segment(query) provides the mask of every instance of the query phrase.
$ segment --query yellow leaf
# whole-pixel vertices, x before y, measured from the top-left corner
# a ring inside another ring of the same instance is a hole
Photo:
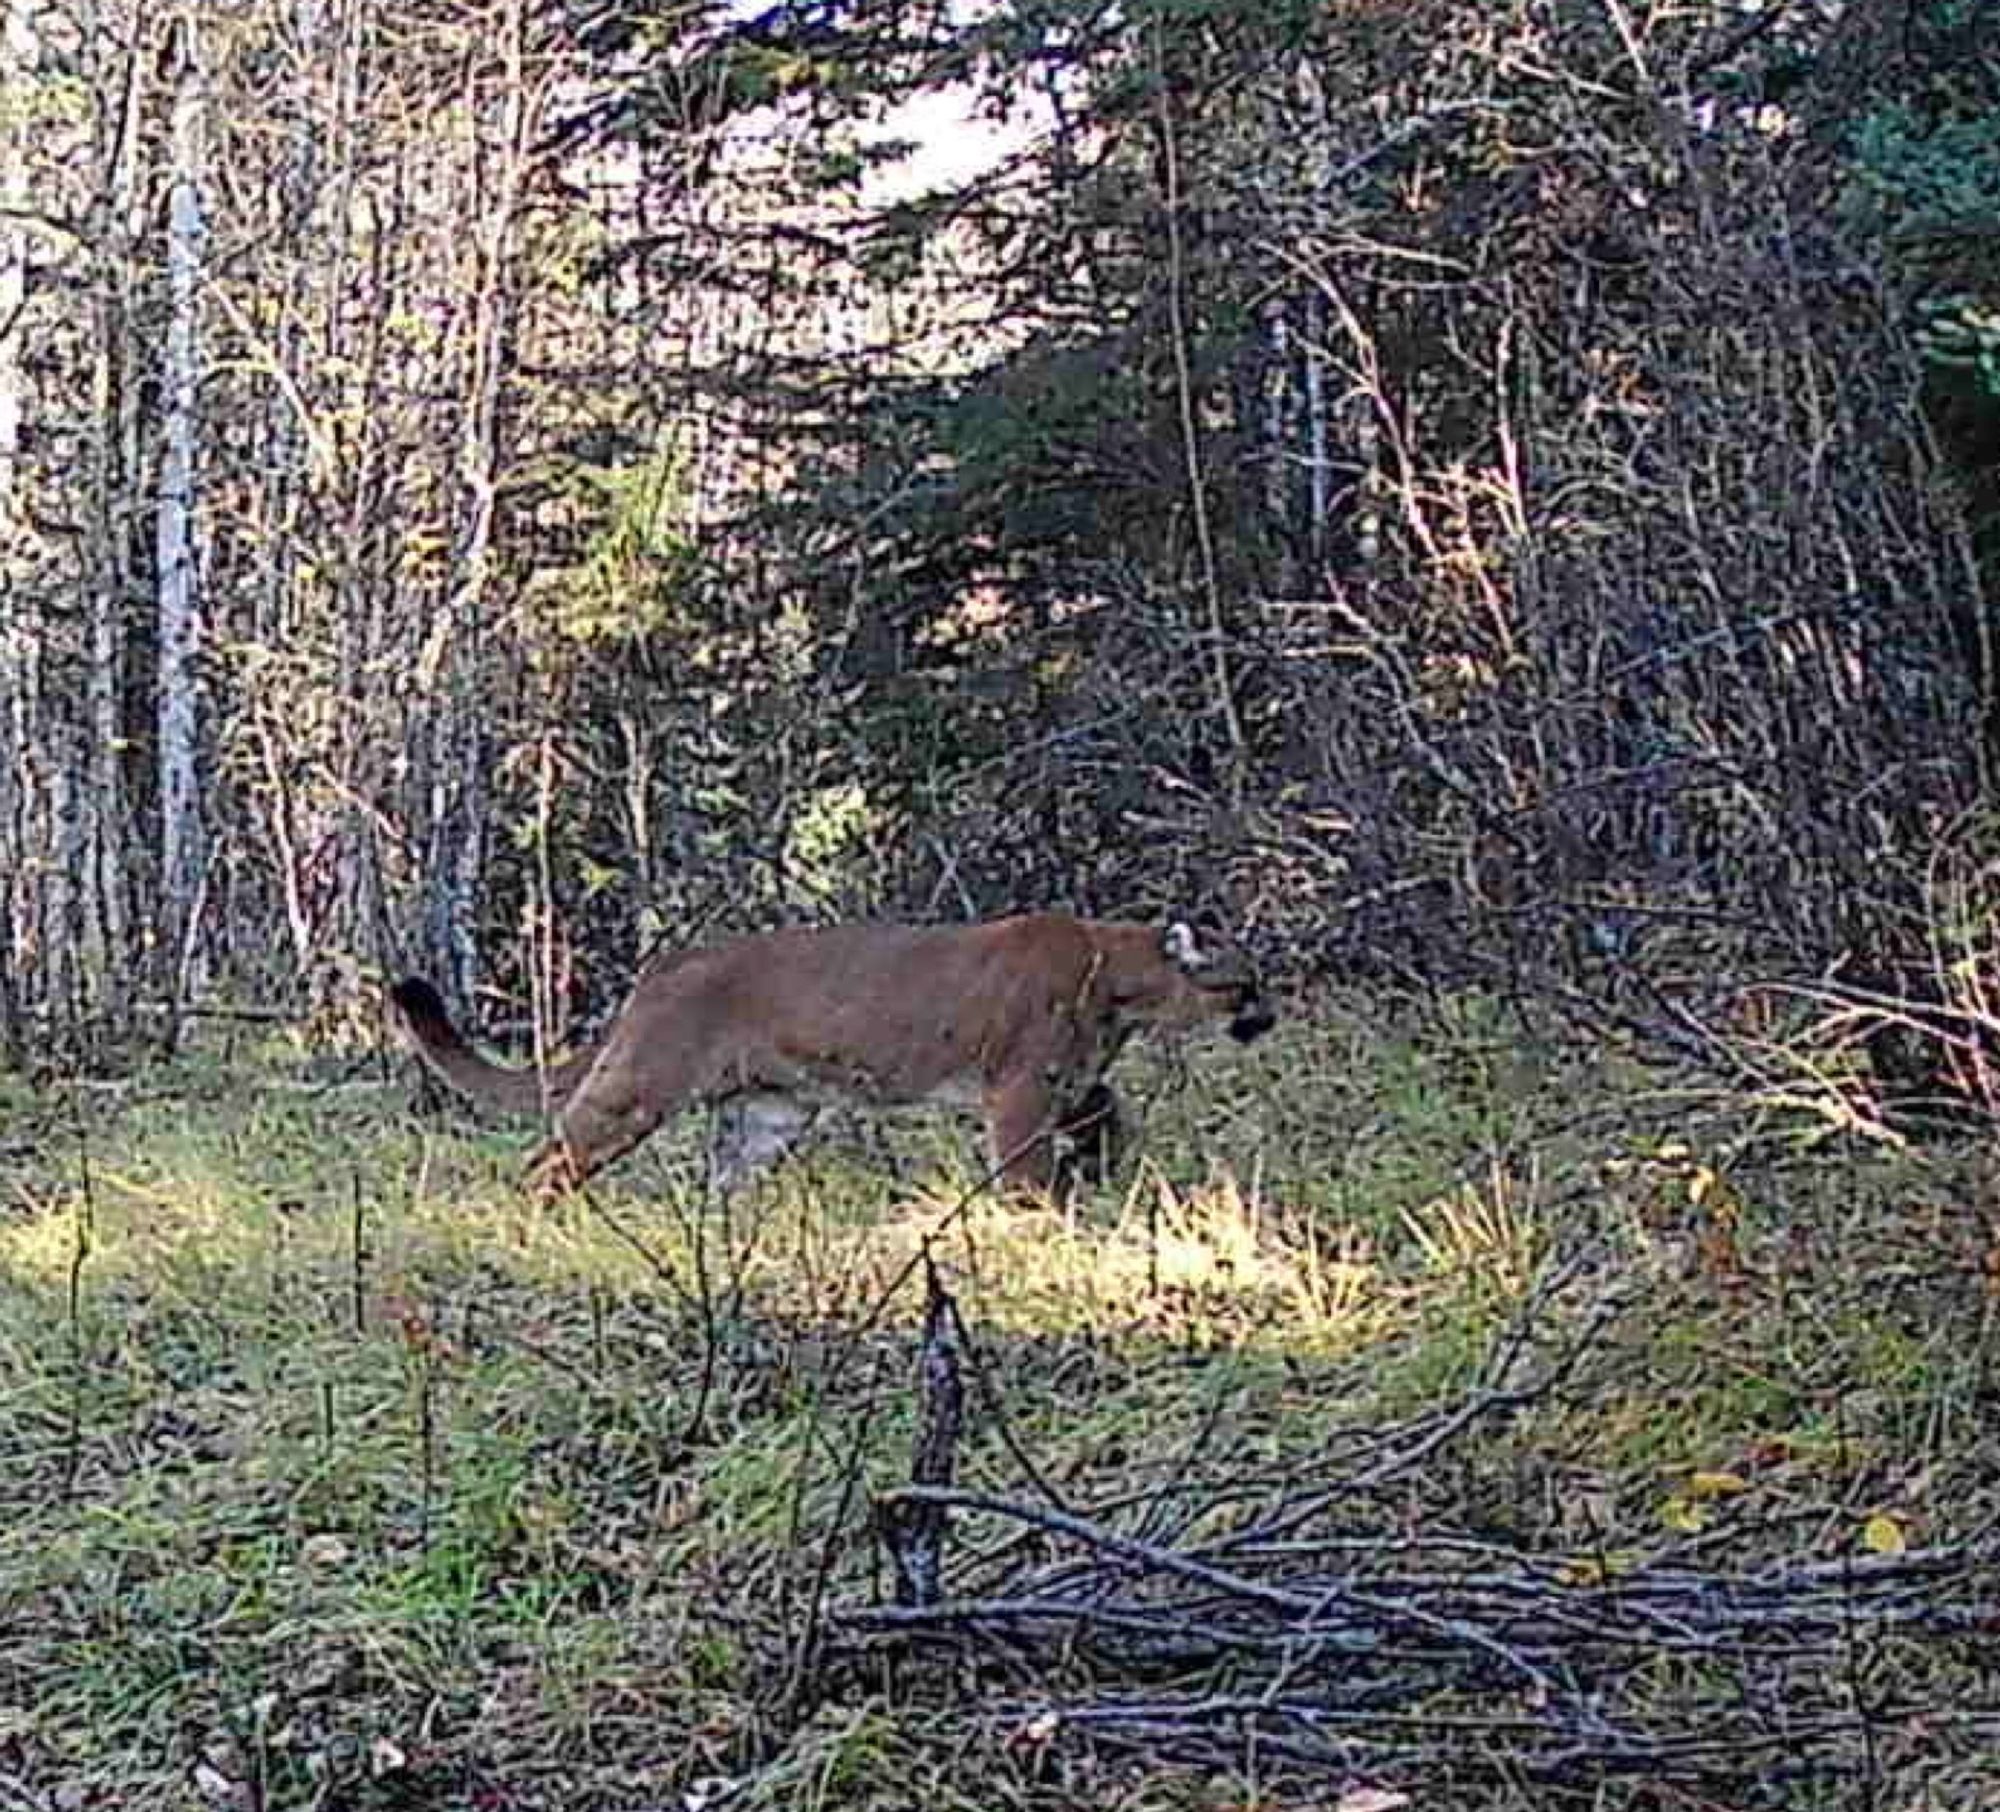
[[[1707,1525],[1707,1512],[1701,1503],[1683,1494],[1676,1494],[1663,1501],[1659,1512],[1662,1525],[1681,1533],[1697,1533]]]
[[[1630,1557],[1614,1554],[1573,1557],[1558,1568],[1557,1578],[1563,1585],[1588,1588],[1605,1584],[1630,1570]]]
[[[1689,1474],[1684,1489],[1688,1496],[1697,1500],[1711,1500],[1741,1494],[1750,1488],[1748,1482],[1740,1476],[1726,1471],[1706,1471],[1698,1470]]]
[[[1900,1555],[1907,1550],[1907,1540],[1901,1525],[1887,1514],[1878,1512],[1868,1518],[1862,1529],[1861,1540],[1863,1547],[1870,1552],[1883,1555]]]

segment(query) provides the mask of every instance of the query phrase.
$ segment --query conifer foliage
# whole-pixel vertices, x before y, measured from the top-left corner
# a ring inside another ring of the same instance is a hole
[[[1940,851],[1977,898],[1999,740],[1991,359],[1996,54],[1957,1],[1764,8],[1475,0],[1007,0],[625,5],[309,0],[143,7],[128,0],[4,0],[0,102],[0,1046],[151,1033],[218,993],[359,1026],[372,977],[416,963],[460,1001],[495,983],[560,1013],[602,1000],[644,946],[724,920],[1215,904],[1307,970],[1496,974],[1609,1001],[1630,979],[1906,964],[1936,947]]]

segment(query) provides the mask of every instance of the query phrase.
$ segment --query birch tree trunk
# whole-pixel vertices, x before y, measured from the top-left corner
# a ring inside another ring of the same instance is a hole
[[[23,354],[29,311],[37,306],[29,265],[38,234],[45,249],[69,238],[62,201],[37,190],[50,171],[36,160],[43,10],[36,0],[0,0],[0,760],[0,930],[6,934],[0,964],[10,972],[0,991],[0,1011],[10,1020],[74,1018],[90,1005],[79,964],[77,864],[89,800],[79,797],[81,751],[64,681],[62,615],[51,608],[63,561],[35,527],[30,492],[37,466],[26,427],[37,407],[38,378]]]
[[[205,248],[203,208],[203,99],[194,19],[185,12],[174,23],[170,186],[167,248],[168,308],[162,376],[163,441],[157,515],[158,657],[158,774],[160,821],[160,924],[171,1015],[200,979],[197,968],[205,861],[202,807],[198,656],[200,640],[196,500],[200,388],[198,312]]]
[[[26,300],[28,252],[26,219],[30,203],[26,135],[21,119],[34,78],[37,56],[33,0],[0,0],[0,563],[0,575],[7,579],[6,595],[12,597],[18,554],[17,468],[24,411],[20,329]]]
[[[140,131],[151,59],[148,46],[127,42],[120,61],[104,68],[97,86],[97,172],[91,205],[91,302],[95,323],[90,384],[92,431],[91,547],[82,577],[87,597],[84,695],[87,717],[88,804],[83,875],[83,937],[103,1008],[116,1020],[141,953],[130,935],[133,829],[129,807],[123,714],[129,627],[138,589],[133,572],[132,524],[142,521],[142,397],[146,386],[137,325],[144,313],[143,243],[148,229],[140,166]]]
[[[37,46],[31,0],[4,0],[0,5],[0,1051],[18,1046],[23,1007],[26,921],[29,740],[27,685],[30,664],[28,606],[20,595],[27,559],[27,532],[21,505],[19,464],[26,378],[19,358],[28,261],[25,219],[29,202],[25,134],[19,122],[35,68]]]

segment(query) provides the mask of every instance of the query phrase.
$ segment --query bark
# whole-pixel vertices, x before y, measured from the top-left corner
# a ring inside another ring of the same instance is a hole
[[[89,734],[85,936],[104,1007],[116,1019],[138,953],[131,937],[131,837],[123,718],[128,618],[137,595],[127,525],[143,519],[140,500],[142,360],[135,327],[143,313],[142,249],[146,210],[139,180],[139,127],[146,94],[147,54],[134,44],[100,90],[99,172],[93,199],[91,292],[96,324],[92,374],[92,545],[86,570],[87,612],[84,692]]]
[[[5,0],[0,5],[0,556],[11,579],[18,550],[17,468],[24,412],[23,375],[20,367],[21,319],[25,304],[29,245],[24,221],[30,199],[24,130],[14,123],[36,76],[37,45],[31,0]]]
[[[21,499],[20,449],[27,379],[20,362],[22,317],[27,293],[28,244],[24,219],[29,199],[24,136],[18,124],[19,101],[34,79],[37,46],[30,0],[5,0],[0,6],[0,1050],[15,1048],[20,1039],[26,922],[29,729],[26,688],[31,661],[27,607],[20,596],[28,562],[27,533]]]
[[[442,644],[454,644],[451,675],[432,721],[432,794],[425,927],[428,956],[460,1004],[470,999],[480,957],[474,931],[493,805],[489,774],[492,752],[483,644],[486,636],[498,481],[502,460],[502,404],[513,330],[518,222],[535,110],[524,70],[525,11],[517,1],[506,10],[497,155],[491,169],[481,168],[477,232],[475,285],[468,328],[467,381],[459,462],[459,504],[452,589],[445,607]]]
[[[193,19],[185,14],[177,21],[171,135],[171,178],[167,248],[168,310],[162,378],[163,442],[157,517],[158,655],[158,753],[161,835],[160,892],[170,999],[178,1003],[195,983],[205,863],[201,784],[198,654],[200,645],[196,511],[200,388],[198,301],[205,260],[203,98]]]

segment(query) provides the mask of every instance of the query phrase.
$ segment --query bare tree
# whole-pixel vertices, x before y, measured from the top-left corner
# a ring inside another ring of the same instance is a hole
[[[177,1003],[195,979],[205,873],[197,658],[200,639],[199,565],[196,520],[201,391],[198,313],[205,258],[204,181],[204,101],[196,19],[192,11],[182,11],[172,25],[171,61],[173,86],[167,263],[168,311],[162,372],[163,438],[157,513],[158,678],[157,683],[161,902],[170,998]]]
[[[440,649],[449,638],[457,643],[431,728],[433,787],[427,846],[430,852],[424,917],[427,953],[461,999],[470,994],[479,961],[473,929],[491,825],[487,715],[480,652],[488,619],[496,524],[496,495],[503,452],[503,403],[516,301],[519,219],[537,108],[528,87],[525,7],[511,0],[498,27],[499,55],[487,107],[475,109],[470,201],[474,222],[468,308],[459,326],[463,367],[451,576],[437,632]],[[481,113],[497,116],[482,130]]]
[[[21,504],[19,463],[26,383],[20,360],[20,330],[26,304],[28,264],[28,170],[19,97],[33,78],[38,49],[32,0],[7,0],[0,8],[0,1049],[14,1042],[20,1009],[17,960],[26,932],[23,874],[28,814],[26,781],[30,743],[27,692],[32,663],[28,625],[17,584],[27,559],[27,531]]]
[[[123,717],[131,614],[144,593],[134,567],[136,525],[142,520],[147,353],[141,328],[147,297],[148,190],[141,178],[145,105],[150,89],[151,58],[142,39],[105,29],[101,40],[123,52],[109,51],[95,78],[93,188],[88,201],[90,256],[85,285],[92,314],[89,543],[79,580],[86,594],[87,808],[80,828],[87,841],[84,938],[97,954],[93,966],[102,1009],[116,1018],[141,955],[129,932],[135,884],[130,865],[135,843]]]

